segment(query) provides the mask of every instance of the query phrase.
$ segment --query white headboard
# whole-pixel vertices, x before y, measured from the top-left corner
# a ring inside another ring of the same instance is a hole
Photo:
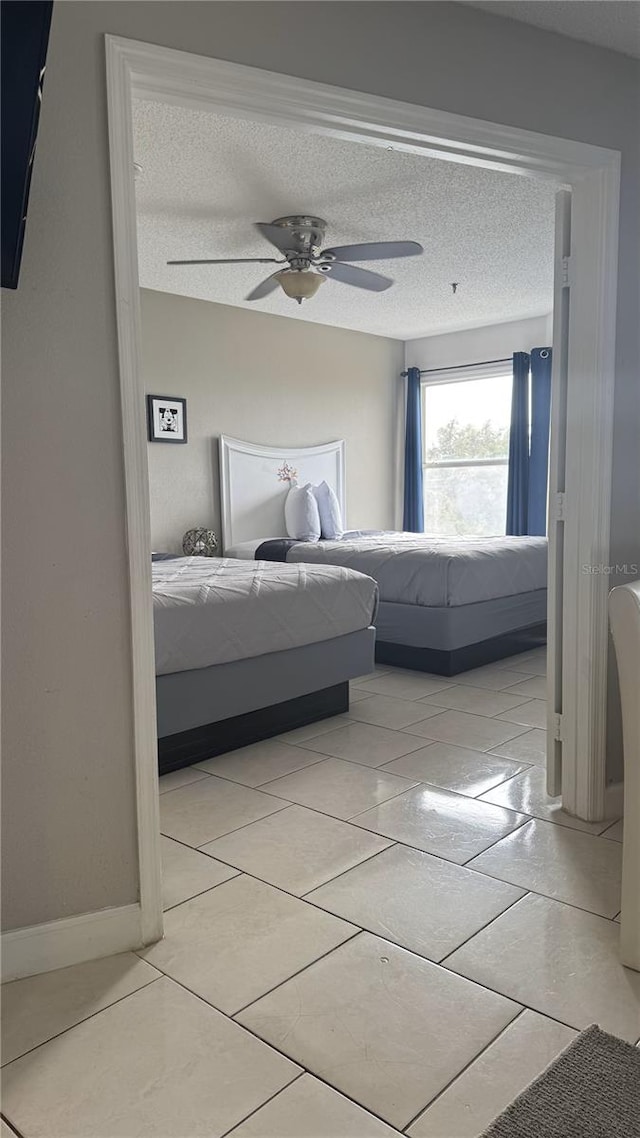
[[[297,470],[297,480],[301,485],[307,482],[317,484],[324,480],[335,490],[345,520],[345,443],[341,440],[311,447],[286,447],[278,448],[259,445],[226,436],[220,436],[219,448],[222,532],[223,553],[233,545],[254,539],[286,537],[284,505],[290,482],[279,480],[279,472],[285,464]]]

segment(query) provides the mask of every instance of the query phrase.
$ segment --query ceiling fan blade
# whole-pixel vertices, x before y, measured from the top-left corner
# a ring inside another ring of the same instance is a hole
[[[272,274],[263,281],[245,297],[245,301],[253,301],[261,299],[266,296],[279,287],[279,282],[275,279],[278,274]]]
[[[258,231],[268,241],[283,253],[296,248],[296,242],[293,234],[293,230],[289,229],[282,225],[269,225],[264,221],[256,221],[255,226]]]
[[[402,241],[398,242],[373,242],[336,247],[323,250],[319,257],[330,255],[339,261],[354,261],[388,259],[407,257],[421,254],[425,251],[419,243],[412,241]]]
[[[359,268],[353,265],[343,264],[337,262],[323,268],[323,274],[333,279],[356,287],[378,292],[386,290],[393,284],[393,280],[380,274]]]
[[[251,263],[259,263],[263,264],[274,263],[280,263],[279,259],[273,258],[235,258],[233,259],[203,259],[181,260],[173,260],[167,261],[167,265],[191,265],[228,264]]]

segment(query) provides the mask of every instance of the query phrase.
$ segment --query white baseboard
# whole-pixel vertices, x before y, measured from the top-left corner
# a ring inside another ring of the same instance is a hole
[[[617,819],[623,816],[624,794],[624,784],[620,782],[609,784],[605,789],[605,818]]]
[[[1,939],[2,965],[1,969],[3,982],[50,971],[102,957],[142,947],[140,904],[133,904],[121,907],[107,909],[4,932]]]

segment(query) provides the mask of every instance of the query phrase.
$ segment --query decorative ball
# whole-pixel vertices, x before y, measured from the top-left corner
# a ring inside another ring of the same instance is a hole
[[[184,554],[188,556],[199,556],[214,557],[218,547],[217,539],[214,531],[202,527],[198,527],[187,531],[184,535],[182,545]]]

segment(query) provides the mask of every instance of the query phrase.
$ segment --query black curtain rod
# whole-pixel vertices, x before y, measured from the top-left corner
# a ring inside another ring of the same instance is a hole
[[[429,369],[420,369],[420,375],[430,374],[439,372],[466,369],[505,362],[512,362],[512,357],[508,357],[502,359],[492,360],[463,365],[458,365],[451,367],[444,367]],[[406,377],[408,373],[406,369],[400,373],[402,377]]]

